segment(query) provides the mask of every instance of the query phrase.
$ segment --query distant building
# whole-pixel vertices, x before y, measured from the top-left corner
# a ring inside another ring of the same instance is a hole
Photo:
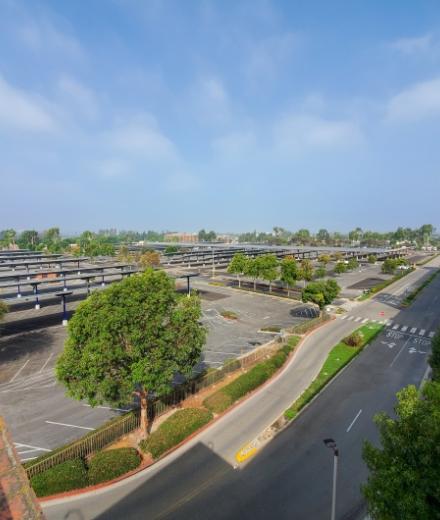
[[[164,241],[167,242],[179,242],[194,243],[198,242],[198,234],[196,233],[178,232],[174,232],[172,233],[165,233],[164,236]]]

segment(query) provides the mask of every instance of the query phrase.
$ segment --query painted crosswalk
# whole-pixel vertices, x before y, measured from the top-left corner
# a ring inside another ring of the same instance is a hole
[[[431,339],[435,336],[436,332],[435,330],[430,331],[426,329],[415,327],[408,325],[396,323],[392,320],[383,319],[381,320],[365,318],[366,317],[345,314],[345,315],[338,316],[340,320],[345,320],[363,324],[372,323],[378,323],[394,331],[418,336],[423,337],[427,337]]]

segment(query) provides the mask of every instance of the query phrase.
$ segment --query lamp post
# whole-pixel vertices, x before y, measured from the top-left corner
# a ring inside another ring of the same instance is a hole
[[[339,450],[335,441],[331,437],[323,440],[326,447],[333,450],[334,459],[333,474],[332,498],[331,520],[335,520],[336,516],[336,494],[337,476],[338,464]]]
[[[36,282],[32,284],[31,284],[33,288],[33,291],[35,295],[35,309],[38,310],[40,309],[39,297],[38,288],[38,283]]]

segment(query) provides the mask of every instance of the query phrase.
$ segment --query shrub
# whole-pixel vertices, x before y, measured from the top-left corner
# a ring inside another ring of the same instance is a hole
[[[215,413],[220,413],[227,409],[230,405],[255,389],[262,384],[274,374],[285,362],[289,354],[294,348],[300,339],[296,336],[293,336],[286,345],[285,345],[269,359],[256,365],[248,372],[242,375],[204,400],[203,403],[208,409]]]
[[[135,448],[118,448],[99,452],[93,456],[89,463],[89,470],[88,474],[90,484],[95,484],[111,480],[132,470],[138,467],[141,461],[140,455]]]
[[[344,342],[347,346],[356,347],[362,345],[364,338],[363,334],[361,332],[355,331],[348,336],[343,339],[343,344]]]
[[[192,433],[196,431],[209,422],[213,417],[211,411],[195,408],[186,408],[178,411],[160,425],[158,429],[140,443],[140,447],[142,451],[151,453],[154,459],[158,458],[164,453],[174,446],[178,444]]]
[[[340,287],[335,280],[330,279],[328,280],[309,283],[302,291],[302,299],[304,303],[311,301],[317,304],[321,308],[329,304],[336,298],[340,291]]]
[[[88,480],[86,468],[82,459],[73,459],[57,465],[31,478],[31,484],[37,496],[41,497],[63,492],[88,486]]]
[[[227,319],[237,320],[238,319],[238,315],[233,311],[229,310],[222,310],[220,313],[222,317],[226,318]]]

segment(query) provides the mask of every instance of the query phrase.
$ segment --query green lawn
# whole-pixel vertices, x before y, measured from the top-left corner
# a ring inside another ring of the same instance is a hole
[[[356,347],[351,347],[342,342],[338,343],[330,352],[325,362],[318,375],[307,389],[303,393],[293,405],[286,410],[284,416],[289,420],[293,419],[299,412],[331,379],[373,339],[382,331],[384,325],[375,324],[371,323],[363,326],[355,331],[360,332],[363,336],[363,340],[360,346]]]

